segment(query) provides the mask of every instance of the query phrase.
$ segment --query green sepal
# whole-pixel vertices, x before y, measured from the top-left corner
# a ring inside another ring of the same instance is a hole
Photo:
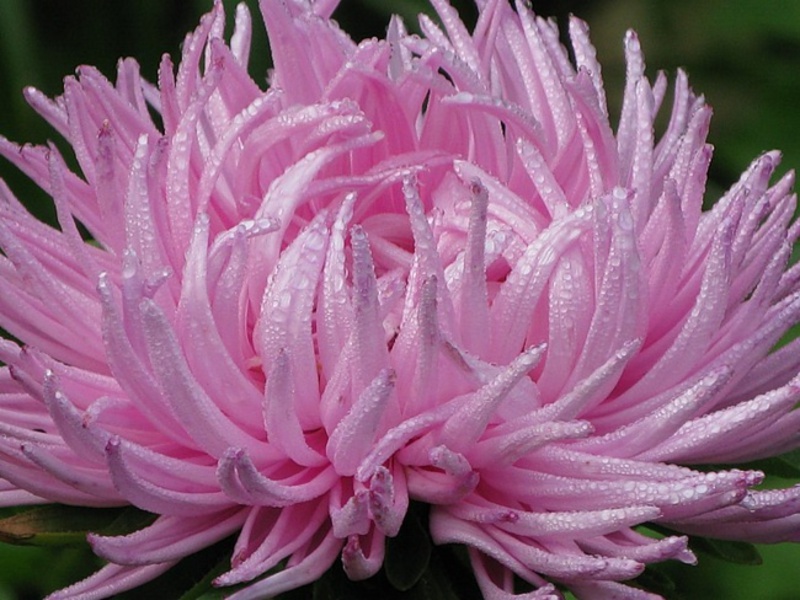
[[[427,529],[423,521],[427,521],[427,507],[421,504],[413,503],[409,508],[408,513],[397,536],[386,540],[386,553],[384,565],[384,570],[388,580],[394,588],[400,591],[410,590],[420,579],[428,568],[431,555],[432,544]]]
[[[692,550],[698,551],[730,563],[755,566],[763,564],[763,560],[756,546],[750,543],[745,542],[714,539],[694,536],[690,536],[689,540],[689,544]]]
[[[64,505],[47,505],[24,510],[0,520],[0,542],[18,545],[55,546],[86,545],[86,535],[91,532],[107,535],[124,535],[149,524],[155,517],[151,514],[129,506],[116,508],[98,508],[76,507]]]

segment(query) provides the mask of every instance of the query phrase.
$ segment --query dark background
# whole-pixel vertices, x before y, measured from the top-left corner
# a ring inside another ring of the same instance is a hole
[[[716,147],[707,200],[713,201],[761,151],[778,148],[784,151],[784,170],[800,166],[800,2],[791,0],[565,0],[533,0],[533,8],[539,15],[555,16],[563,27],[570,12],[589,22],[601,62],[612,115],[618,106],[623,74],[622,38],[627,27],[637,29],[648,59],[648,74],[653,78],[657,69],[664,69],[672,76],[679,65],[688,71],[693,89],[703,92],[715,110],[711,138]],[[61,93],[63,76],[72,73],[78,64],[94,64],[112,78],[118,56],[133,56],[140,62],[144,74],[153,81],[161,53],[168,52],[177,60],[181,40],[211,4],[211,0],[166,1],[162,0],[0,0],[0,133],[15,141],[62,141],[26,105],[20,93],[24,85],[34,85],[50,95]],[[800,563],[800,548],[784,545],[762,548],[766,564],[760,567],[734,566],[702,556],[700,568],[674,567],[686,598],[790,600],[800,597],[797,568]],[[35,598],[94,569],[95,563],[80,550],[48,552],[0,545],[0,600]],[[335,17],[354,38],[382,36],[390,13],[402,14],[411,28],[415,27],[415,14],[428,8],[424,0],[345,0]],[[0,175],[38,215],[51,215],[50,201],[4,162],[0,162]],[[266,40],[258,17],[257,2],[248,1],[254,14],[253,77],[262,85],[269,62]],[[468,22],[476,15],[471,1],[453,0]],[[234,2],[224,1],[232,20]]]

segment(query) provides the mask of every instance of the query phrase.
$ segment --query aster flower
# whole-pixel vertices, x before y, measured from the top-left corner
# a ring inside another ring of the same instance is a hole
[[[28,102],[70,143],[80,169],[73,173],[55,146],[18,146],[2,138],[0,152],[54,198],[59,229],[40,223],[0,184],[0,325],[19,340],[0,344],[0,505],[55,503],[87,507],[135,506],[156,516],[145,528],[123,535],[89,534],[89,544],[108,566],[50,598],[105,598],[153,579],[182,559],[235,534],[230,567],[213,581],[239,600],[269,597],[314,581],[339,560],[350,579],[366,579],[381,570],[387,543],[407,521],[411,501],[430,505],[428,531],[435,544],[464,544],[485,598],[513,598],[515,577],[532,585],[523,598],[558,598],[565,588],[581,598],[650,598],[654,595],[624,583],[658,560],[696,561],[685,534],[768,543],[800,540],[800,487],[759,492],[763,472],[702,465],[738,464],[791,451],[800,441],[799,342],[775,346],[800,317],[800,270],[788,262],[797,235],[792,173],[771,184],[779,153],[761,155],[708,213],[700,210],[712,148],[705,142],[711,111],[678,72],[669,124],[657,139],[653,126],[669,85],[663,72],[650,83],[636,34],[626,36],[627,80],[619,128],[611,129],[600,70],[583,21],[570,20],[573,65],[553,23],[536,17],[521,1],[482,0],[476,29],[470,34],[446,0],[431,0],[444,26],[420,16],[421,37],[394,18],[384,40],[353,41],[330,19],[336,0],[261,0],[275,66],[265,92],[247,74],[252,16],[240,5],[230,43],[223,38],[225,16],[220,1],[186,39],[178,67],[165,55],[156,86],[141,79],[135,61],[120,60],[115,84],[84,66],[56,99],[26,89]],[[670,532],[658,539],[643,535],[637,526],[648,523]]]

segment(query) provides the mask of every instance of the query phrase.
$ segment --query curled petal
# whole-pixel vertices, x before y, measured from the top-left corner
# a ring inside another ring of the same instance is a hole
[[[230,447],[221,458],[217,470],[217,476],[225,494],[235,501],[245,504],[276,507],[288,506],[316,498],[326,493],[335,482],[337,477],[335,472],[330,466],[307,472],[301,472],[297,482],[286,480],[277,480],[262,474],[244,450]]]
[[[173,489],[148,481],[130,461],[125,442],[115,437],[110,439],[106,446],[106,457],[110,474],[115,487],[126,500],[142,509],[159,514],[188,517],[216,512],[231,505],[230,500],[220,491],[209,491],[187,492]]]

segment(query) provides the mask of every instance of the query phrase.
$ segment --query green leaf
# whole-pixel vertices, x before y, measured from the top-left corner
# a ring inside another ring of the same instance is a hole
[[[212,583],[214,579],[226,571],[230,569],[230,556],[224,554],[214,567],[205,574],[205,576],[180,597],[180,600],[220,600],[231,593],[231,588],[225,588],[222,589],[213,587]]]
[[[762,470],[766,475],[793,479],[800,478],[800,466],[787,459],[785,455],[750,462],[743,466],[747,469]]]
[[[752,544],[745,542],[732,541],[713,539],[701,537],[690,536],[690,545],[692,549],[731,563],[746,565],[760,565],[763,561],[758,549]]]
[[[463,548],[455,545],[444,546],[429,547],[430,556],[426,567],[411,587],[405,590],[399,590],[395,582],[391,582],[387,574],[387,562],[384,563],[384,568],[370,579],[355,582],[348,579],[342,568],[341,562],[337,561],[328,571],[311,586],[313,592],[308,592],[308,587],[297,590],[297,595],[285,594],[280,596],[281,600],[296,600],[312,598],[314,600],[361,600],[365,598],[379,598],[383,600],[469,600],[482,597]],[[419,524],[426,515],[426,508],[413,505],[408,515]]]
[[[656,593],[666,598],[676,599],[678,595],[677,584],[664,567],[658,564],[652,564],[647,566],[643,573],[634,580],[637,585],[650,592]]]
[[[781,460],[795,468],[800,473],[800,448],[784,454],[779,457]],[[800,250],[800,244],[796,247]]]
[[[118,510],[117,517],[106,527],[101,529],[93,530],[96,533],[106,536],[116,536],[125,535],[139,530],[152,524],[156,520],[157,515],[137,508],[132,506],[128,506]]]
[[[22,545],[53,546],[76,545],[86,544],[86,536],[90,531],[108,535],[117,535],[129,533],[152,521],[153,516],[133,507],[113,508],[91,508],[60,505],[47,505],[23,511],[0,520],[0,541],[11,544]]]
[[[422,575],[418,582],[408,593],[409,599],[422,600],[458,600],[462,598],[480,598],[478,589],[470,591],[467,595],[459,596],[453,586],[454,573],[446,569],[443,557],[444,549],[440,547],[434,547],[428,568]],[[466,574],[468,581],[475,582],[474,577],[471,572]]]
[[[387,539],[384,568],[387,578],[394,588],[401,591],[410,590],[420,579],[428,567],[431,555],[432,546],[427,529],[421,521],[427,518],[427,510],[419,504],[413,504],[410,508],[397,537]]]
[[[431,563],[434,571],[438,568],[441,577],[445,579],[448,587],[452,590],[452,595],[447,598],[467,599],[483,597],[476,581],[466,547],[459,544],[448,544],[435,547]]]
[[[348,579],[343,570],[340,561],[336,561],[332,567],[319,579],[312,585],[312,600],[359,600],[370,596],[366,594],[364,588],[372,582],[353,582]]]

